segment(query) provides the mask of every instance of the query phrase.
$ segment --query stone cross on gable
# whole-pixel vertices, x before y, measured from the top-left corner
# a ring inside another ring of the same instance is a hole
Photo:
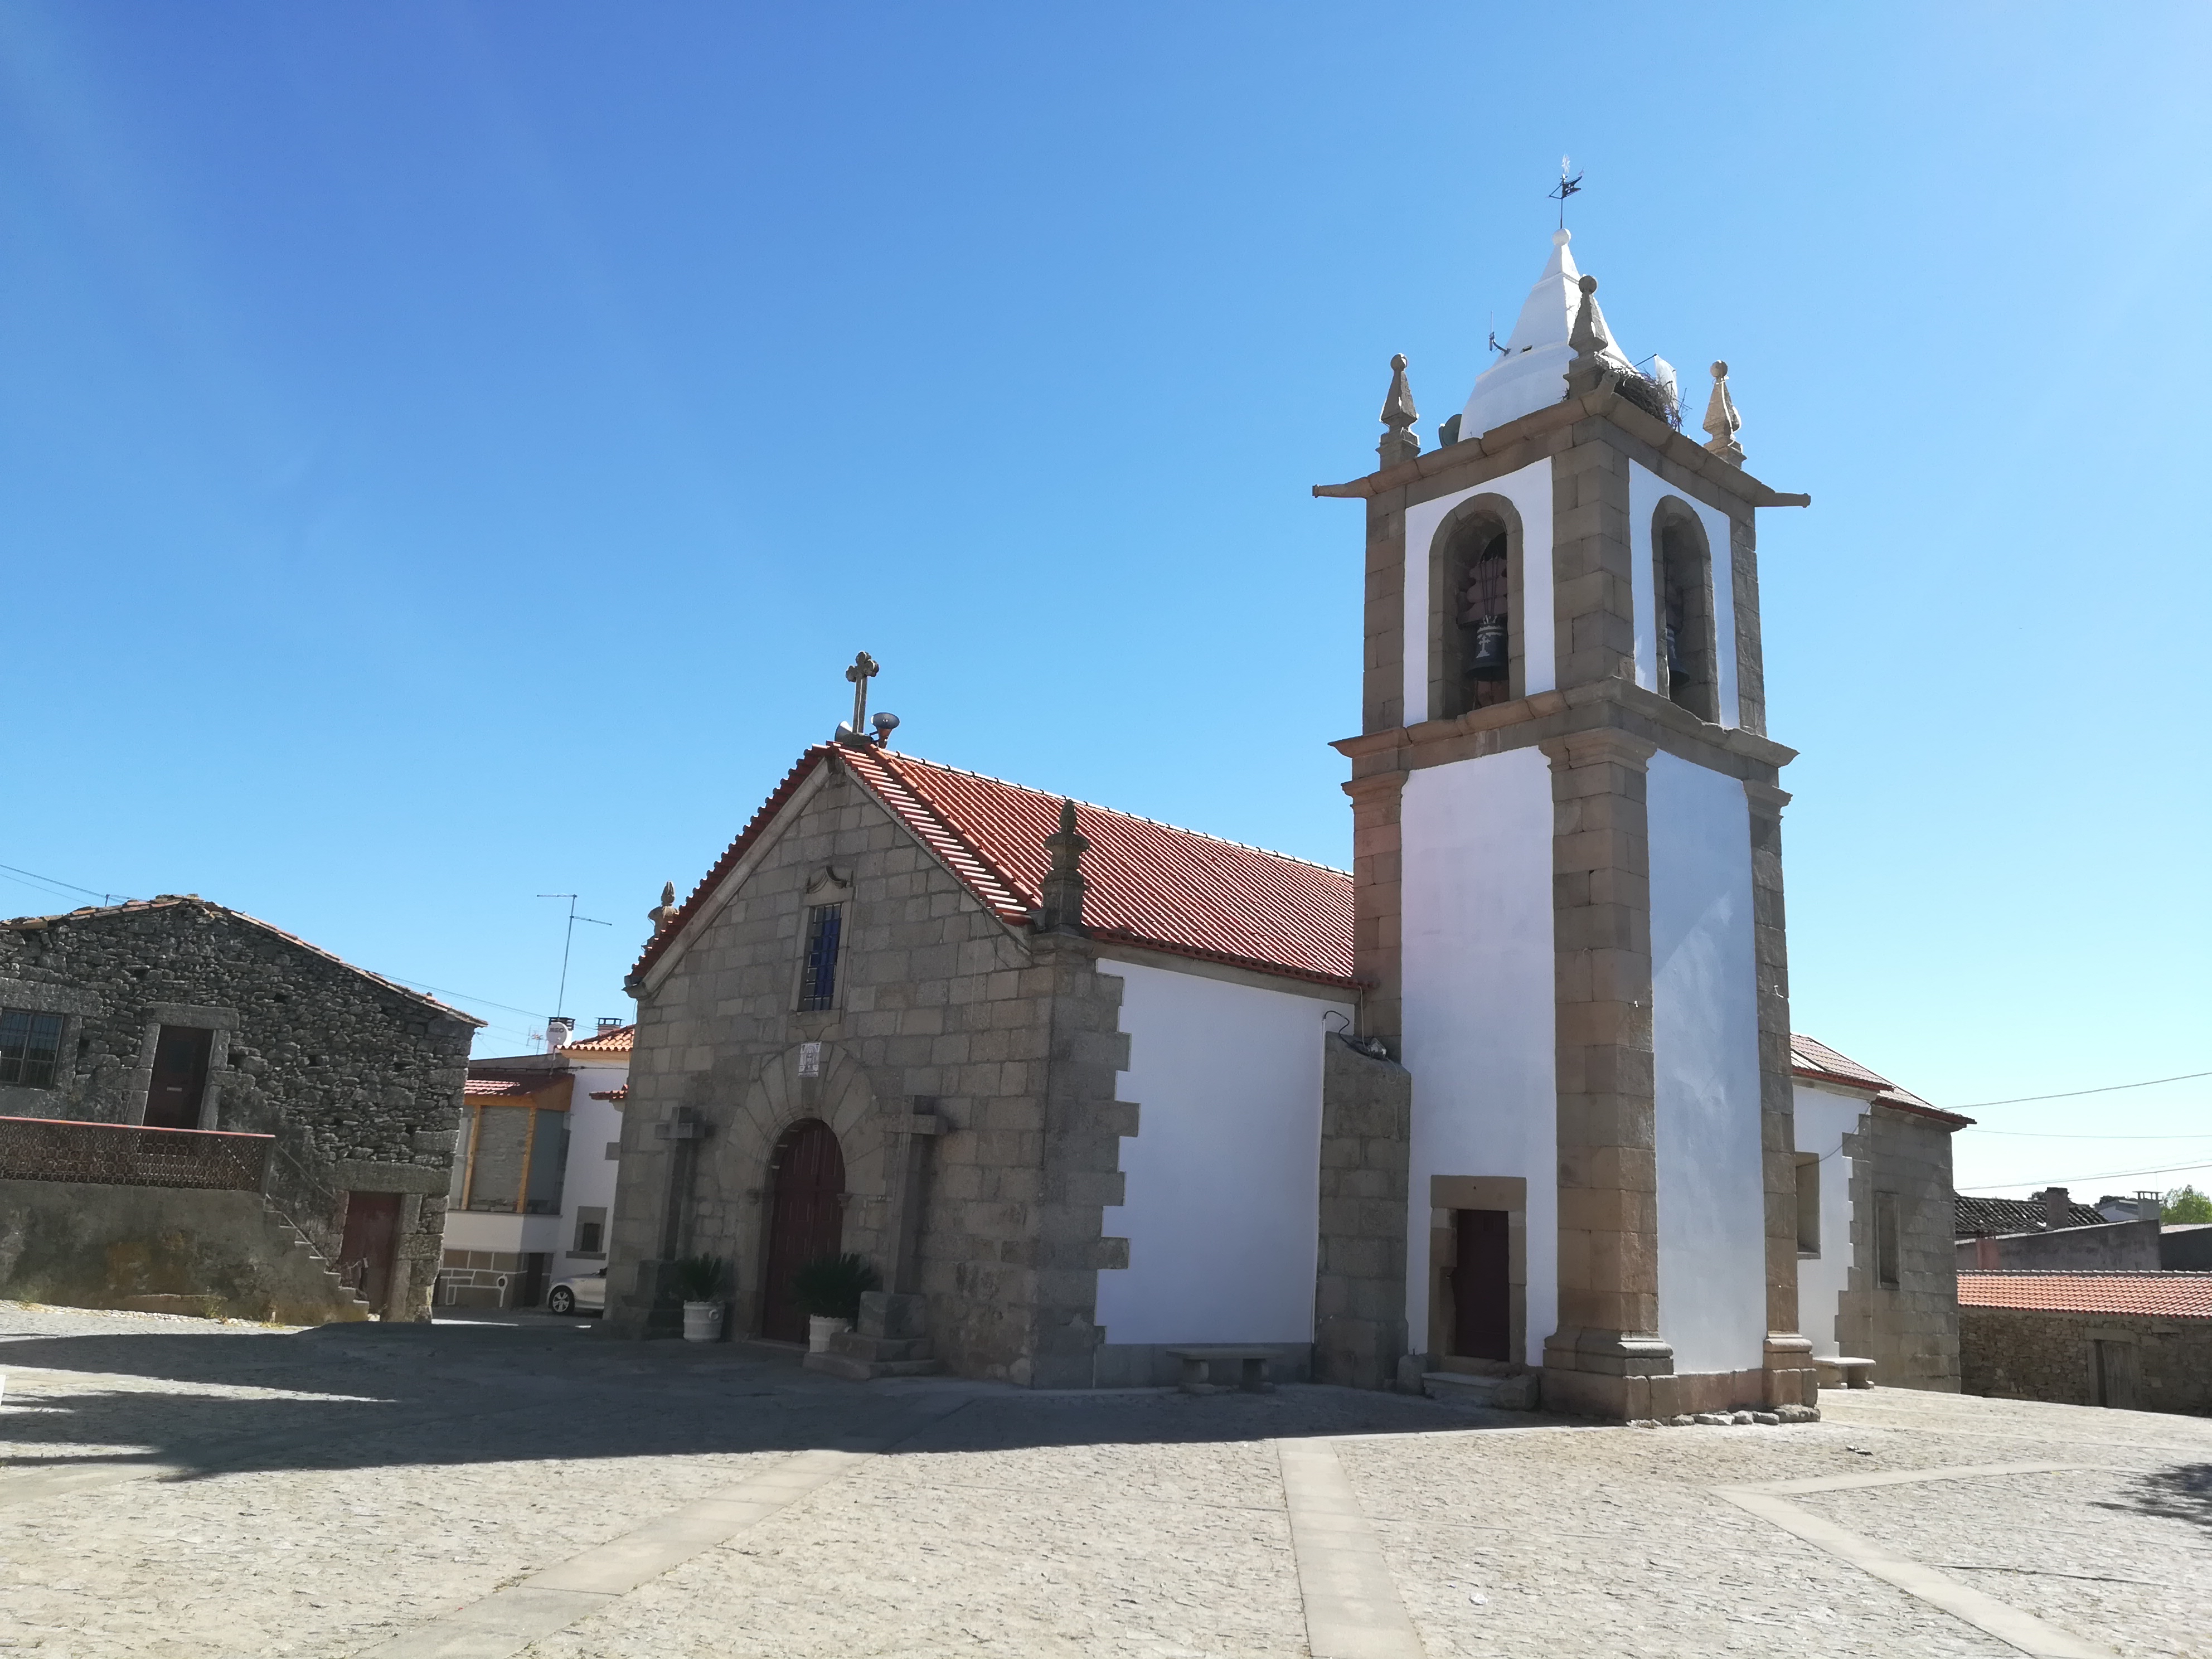
[[[851,729],[857,737],[864,732],[867,696],[867,681],[879,672],[879,665],[864,650],[858,653],[853,665],[845,670],[844,677],[854,685],[854,704]]]

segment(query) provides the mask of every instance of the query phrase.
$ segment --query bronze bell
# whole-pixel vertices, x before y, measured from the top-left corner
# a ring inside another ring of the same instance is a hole
[[[1507,678],[1510,672],[1507,622],[1503,616],[1486,616],[1477,623],[1474,631],[1474,652],[1468,671],[1471,678],[1482,680],[1497,680]]]

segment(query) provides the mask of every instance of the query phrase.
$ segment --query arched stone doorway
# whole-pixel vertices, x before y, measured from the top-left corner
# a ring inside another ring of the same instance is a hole
[[[805,1263],[841,1251],[846,1175],[842,1150],[836,1133],[820,1119],[807,1118],[792,1126],[779,1139],[770,1162],[770,1203],[762,1288],[762,1335],[775,1340],[802,1341],[807,1337],[806,1316],[796,1301],[792,1285],[793,1275]]]

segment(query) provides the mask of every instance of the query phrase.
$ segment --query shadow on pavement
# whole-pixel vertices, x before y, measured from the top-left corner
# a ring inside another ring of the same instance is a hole
[[[2186,1522],[2212,1532],[2212,1462],[2175,1466],[2136,1476],[2121,1502],[2100,1502],[2097,1507]]]
[[[608,1335],[595,1322],[535,1318],[463,1324],[328,1326],[304,1331],[0,1333],[0,1369],[59,1372],[10,1385],[0,1435],[8,1449],[0,1489],[33,1472],[146,1468],[182,1478],[221,1472],[662,1456],[788,1450],[907,1438],[964,1400],[958,1413],[898,1449],[933,1452],[1121,1443],[1198,1443],[1265,1438],[1528,1426],[1557,1420],[1519,1413],[1470,1412],[1409,1396],[1293,1384],[1267,1395],[1191,1397],[1171,1392],[1043,1393],[944,1377],[858,1385],[823,1377],[742,1345],[635,1342]]]

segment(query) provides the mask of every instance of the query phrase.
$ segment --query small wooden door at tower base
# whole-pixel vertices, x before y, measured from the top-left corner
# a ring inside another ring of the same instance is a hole
[[[771,1209],[763,1268],[762,1335],[775,1340],[802,1342],[807,1336],[806,1316],[795,1299],[792,1276],[808,1262],[840,1253],[845,1174],[836,1133],[821,1121],[810,1119],[793,1126],[779,1144],[773,1163]]]
[[[1461,1210],[1455,1212],[1455,1250],[1452,1281],[1454,1311],[1453,1354],[1462,1357],[1502,1361],[1510,1361],[1510,1271],[1508,1212],[1498,1210]]]

